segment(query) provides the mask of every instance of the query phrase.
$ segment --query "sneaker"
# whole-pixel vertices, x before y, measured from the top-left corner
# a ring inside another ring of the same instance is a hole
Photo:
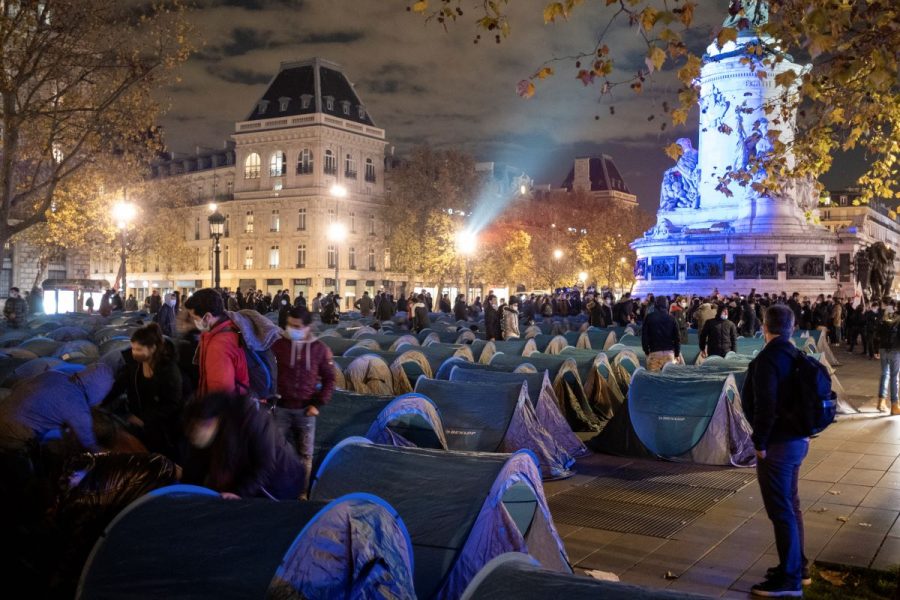
[[[811,585],[812,580],[808,565],[802,568],[801,581],[802,585],[805,586]],[[781,568],[777,566],[768,569],[765,575],[766,580],[773,579],[781,576]]]
[[[781,578],[772,578],[751,587],[751,596],[764,597],[795,597],[800,598],[803,596],[802,585],[793,586],[789,586]]]

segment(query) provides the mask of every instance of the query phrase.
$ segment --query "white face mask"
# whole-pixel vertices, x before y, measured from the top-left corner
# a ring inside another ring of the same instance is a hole
[[[286,300],[282,299],[281,302],[282,305],[286,305],[289,303]]]
[[[194,319],[194,324],[197,329],[202,332],[206,332],[210,330],[210,327],[205,317],[200,319]]]
[[[894,307],[889,305],[885,307],[884,311],[886,315],[892,315],[894,312]]]
[[[168,306],[173,307],[177,306],[176,305],[176,301],[173,299],[171,299],[166,302]]]
[[[289,338],[294,341],[301,341],[305,338],[306,334],[306,328],[301,328],[287,327],[286,332]]]
[[[190,442],[194,447],[202,449],[208,447],[214,439],[218,429],[218,419],[209,419],[209,420],[198,422],[194,427],[190,435]]]
[[[721,319],[723,320],[727,320],[728,318],[728,314],[726,313],[722,313],[720,316]]]

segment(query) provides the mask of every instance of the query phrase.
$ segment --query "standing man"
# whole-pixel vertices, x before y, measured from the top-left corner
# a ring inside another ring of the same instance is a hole
[[[153,289],[150,296],[149,301],[149,311],[151,315],[156,315],[159,311],[162,305],[162,300],[157,289]]]
[[[174,339],[176,332],[176,321],[175,308],[176,300],[173,294],[166,294],[163,303],[153,320],[158,323],[164,335]]]
[[[201,332],[198,351],[195,359],[199,369],[199,384],[196,395],[198,401],[213,393],[244,394],[249,393],[249,376],[245,353],[240,346],[240,334],[225,313],[222,297],[217,291],[210,288],[205,288],[197,291],[185,301],[184,308],[188,310],[196,328]]]
[[[372,315],[374,308],[374,303],[372,299],[369,295],[368,291],[364,291],[363,296],[354,303],[354,307],[361,312],[362,317],[366,318]]]
[[[26,301],[20,297],[20,290],[16,286],[9,289],[9,297],[4,305],[3,314],[7,321],[9,327],[14,328],[21,328],[25,323],[28,309]]]
[[[322,308],[321,304],[322,300],[322,292],[318,292],[312,302],[312,314],[320,314]]]
[[[749,366],[742,394],[743,409],[753,429],[752,437],[757,457],[757,478],[767,514],[773,525],[780,564],[768,570],[765,581],[752,587],[751,593],[756,596],[771,597],[802,597],[802,585],[811,583],[804,551],[804,528],[798,492],[799,470],[808,450],[809,440],[801,425],[805,420],[794,374],[794,365],[798,352],[791,342],[794,325],[794,313],[788,305],[772,305],[765,313],[763,328],[766,344]]]
[[[735,325],[729,318],[729,307],[721,304],[717,310],[716,318],[707,320],[700,332],[699,339],[699,345],[704,357],[711,355],[725,357],[729,352],[737,350],[737,329]]]
[[[272,348],[278,365],[277,377],[279,398],[274,411],[275,422],[287,441],[297,451],[302,468],[301,500],[306,498],[311,473],[315,434],[315,419],[319,412],[318,408],[328,403],[334,390],[335,376],[332,353],[326,345],[313,337],[310,325],[312,318],[308,310],[302,307],[295,307],[289,310],[284,336],[275,342]]]
[[[890,300],[884,306],[881,320],[876,331],[876,346],[881,363],[881,373],[878,398],[878,411],[883,412],[888,412],[888,399],[890,399],[890,411],[892,415],[900,415],[900,391],[900,347],[900,318],[895,313],[894,301]]]
[[[642,347],[646,357],[646,369],[651,372],[659,372],[666,363],[675,363],[680,355],[681,337],[676,320],[669,314],[667,297],[660,296],[655,299],[657,309],[648,315],[643,323],[641,334]]]

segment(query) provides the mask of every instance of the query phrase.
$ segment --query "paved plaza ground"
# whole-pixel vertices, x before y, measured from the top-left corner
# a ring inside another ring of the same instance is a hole
[[[801,471],[800,493],[803,504],[808,558],[821,562],[896,571],[900,558],[900,419],[875,412],[879,370],[879,363],[836,349],[836,354],[842,364],[835,372],[846,389],[851,403],[861,411],[858,415],[844,416],[811,442],[810,451]],[[767,568],[778,563],[771,523],[766,517],[756,480],[718,504],[668,539],[556,523],[576,572],[593,569],[615,573],[624,582],[727,598],[746,598],[752,585],[759,582]],[[548,498],[586,482],[618,465],[641,466],[645,461],[596,454],[579,460],[574,478],[544,484]]]

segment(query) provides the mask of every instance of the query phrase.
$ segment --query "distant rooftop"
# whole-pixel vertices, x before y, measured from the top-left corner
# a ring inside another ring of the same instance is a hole
[[[571,192],[574,187],[576,166],[582,161],[589,161],[589,169],[590,191],[616,191],[631,194],[629,189],[613,160],[610,156],[604,154],[599,156],[576,158],[576,165],[570,170],[561,187]]]

